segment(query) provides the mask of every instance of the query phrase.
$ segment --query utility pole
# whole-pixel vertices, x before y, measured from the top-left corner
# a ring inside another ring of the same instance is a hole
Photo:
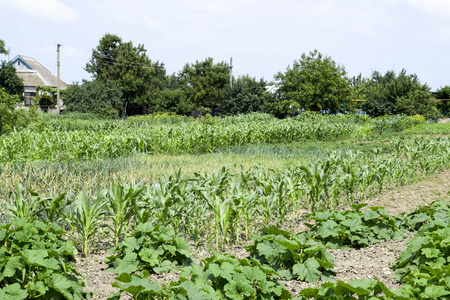
[[[60,48],[61,44],[57,44],[57,80],[58,78],[57,85],[57,101],[56,110],[57,114],[60,114]]]
[[[233,80],[232,71],[233,68],[232,63],[232,57],[230,57],[230,63],[229,67],[230,71],[230,86],[232,89],[232,78]]]

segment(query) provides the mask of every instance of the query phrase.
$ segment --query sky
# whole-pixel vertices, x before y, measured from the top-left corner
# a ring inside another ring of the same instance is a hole
[[[304,54],[317,50],[345,68],[349,77],[360,75],[370,77],[374,70],[383,73],[392,70],[398,73],[404,68],[410,74],[416,74],[422,83],[427,83],[433,91],[450,83],[450,0],[219,0],[0,0],[0,38],[10,50],[9,60],[18,55],[33,57],[53,73],[57,72],[57,44],[61,44],[61,78],[69,84],[93,79],[84,69],[94,49],[106,33],[118,35],[125,42],[131,41],[135,45],[143,44],[150,59],[164,63],[168,75],[179,72],[185,64],[212,57],[215,62],[233,60],[233,76],[246,75],[271,81],[278,72],[283,72]],[[8,60],[8,56],[0,55],[0,60]]]

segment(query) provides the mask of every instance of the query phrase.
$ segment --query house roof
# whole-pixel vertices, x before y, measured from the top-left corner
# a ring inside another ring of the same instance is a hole
[[[33,58],[19,55],[10,61],[10,64],[16,68],[16,72],[19,77],[24,80],[24,86],[30,86],[34,87],[41,86],[46,86],[57,87],[58,83],[58,78],[55,76],[46,68],[36,60]],[[60,79],[60,88],[65,88],[68,86],[65,82]]]

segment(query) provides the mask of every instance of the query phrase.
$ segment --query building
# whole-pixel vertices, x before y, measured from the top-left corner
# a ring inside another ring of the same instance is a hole
[[[24,84],[24,105],[30,105],[34,104],[32,99],[36,97],[36,91],[37,87],[42,86],[48,86],[52,87],[57,88],[58,84],[58,78],[52,74],[52,73],[36,60],[30,57],[19,55],[12,59],[9,63],[16,68],[16,73],[18,77],[22,79]],[[64,81],[60,80],[60,89],[66,88],[68,85]]]

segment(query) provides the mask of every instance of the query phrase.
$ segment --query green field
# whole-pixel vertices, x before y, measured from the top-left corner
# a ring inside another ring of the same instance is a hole
[[[121,254],[109,261],[118,268],[130,252],[119,245],[133,236],[138,239],[152,232],[172,232],[160,238],[182,252],[183,246],[168,236],[183,238],[195,248],[222,250],[234,244],[246,243],[264,227],[270,239],[280,235],[287,239],[300,239],[300,237],[274,230],[272,226],[282,227],[289,223],[296,224],[304,211],[318,212],[322,209],[329,211],[362,202],[385,190],[420,180],[450,167],[450,124],[423,123],[410,117],[396,116],[373,119],[357,115],[324,116],[310,112],[296,117],[280,120],[264,114],[219,118],[208,117],[196,120],[183,117],[166,115],[131,117],[125,120],[102,120],[89,115],[42,115],[40,121],[32,126],[0,137],[0,190],[3,209],[0,218],[3,224],[10,224],[15,218],[34,218],[46,222],[55,222],[69,233],[70,239],[85,257],[96,250],[100,239]],[[170,270],[169,255],[146,270]],[[236,264],[232,258],[214,258]],[[398,222],[386,217],[382,222]],[[169,247],[149,244],[144,247]],[[0,278],[0,290],[4,286]]]

